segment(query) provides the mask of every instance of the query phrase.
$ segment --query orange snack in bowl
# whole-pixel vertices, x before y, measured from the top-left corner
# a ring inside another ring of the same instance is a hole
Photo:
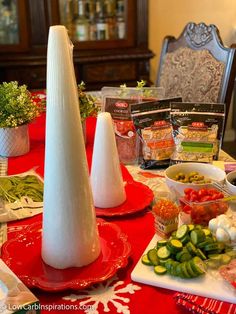
[[[155,220],[155,229],[157,234],[163,237],[169,237],[171,233],[172,232],[177,229],[178,225],[178,216],[180,211],[178,206],[174,203],[171,201],[167,199],[160,199],[153,205],[152,210]]]

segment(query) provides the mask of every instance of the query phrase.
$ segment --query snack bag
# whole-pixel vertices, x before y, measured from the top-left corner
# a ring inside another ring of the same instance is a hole
[[[218,159],[219,152],[222,142],[225,114],[225,105],[217,103],[187,103],[171,102],[171,122],[174,130],[175,150],[171,157],[171,162],[174,163],[187,161],[204,162],[210,163],[214,160]]]
[[[132,88],[119,88],[105,87],[102,89],[103,107],[103,111],[109,112],[112,116],[117,146],[120,162],[124,164],[134,164],[138,163],[139,159],[139,146],[140,142],[137,134],[134,127],[133,122],[131,118],[131,105],[139,102],[141,98],[141,93],[139,90]]]
[[[131,115],[136,129],[141,139],[142,145],[142,151],[143,161],[140,167],[144,169],[161,167],[169,165],[170,157],[174,151],[175,144],[172,132],[172,126],[170,122],[170,101],[181,101],[181,98],[173,98],[171,99],[166,99],[158,101],[143,102],[141,103],[132,105],[131,110]]]

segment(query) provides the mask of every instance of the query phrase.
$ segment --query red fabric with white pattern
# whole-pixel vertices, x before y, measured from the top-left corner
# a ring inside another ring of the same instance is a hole
[[[175,301],[176,299],[177,304],[183,307],[193,313],[208,314],[218,314],[216,313],[225,314],[235,314],[236,312],[236,304],[233,304],[216,300],[211,299],[198,296],[186,294],[187,293],[177,293],[174,295]]]

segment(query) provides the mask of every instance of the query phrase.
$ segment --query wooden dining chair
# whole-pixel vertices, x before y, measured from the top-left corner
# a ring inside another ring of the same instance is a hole
[[[169,97],[182,96],[183,102],[195,102],[226,103],[226,120],[228,115],[236,72],[236,49],[232,47],[229,48],[224,46],[216,26],[212,24],[208,26],[204,23],[196,24],[191,22],[186,25],[179,38],[171,36],[165,37],[163,42],[156,85],[164,87],[166,96]]]

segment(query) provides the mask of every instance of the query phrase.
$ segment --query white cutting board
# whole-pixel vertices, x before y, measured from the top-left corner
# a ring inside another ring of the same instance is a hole
[[[131,274],[131,277],[134,281],[154,286],[182,292],[190,293],[196,295],[212,298],[233,303],[236,303],[236,290],[232,287],[218,275],[213,277],[213,274],[208,274],[192,279],[183,279],[178,277],[174,277],[166,274],[164,275],[157,275],[155,274],[152,266],[147,266],[141,263],[141,257]],[[158,238],[155,234],[143,254],[146,254],[148,250],[155,247]]]

